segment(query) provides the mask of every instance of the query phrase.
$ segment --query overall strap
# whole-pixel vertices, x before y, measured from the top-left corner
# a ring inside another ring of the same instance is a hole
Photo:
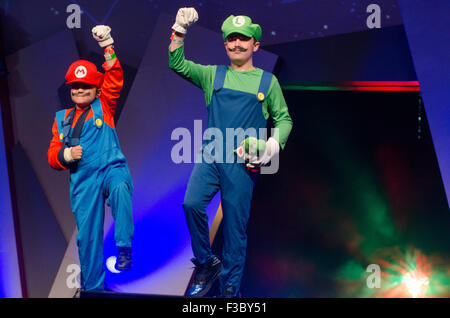
[[[263,73],[261,79],[260,84],[257,95],[258,100],[262,102],[266,97],[268,93],[273,76],[273,74],[269,72],[263,71]]]
[[[63,136],[64,138],[63,131],[63,123],[65,119],[65,116],[66,110],[64,109],[57,112],[56,113],[56,117],[55,115],[57,127],[59,139],[61,141],[63,141]]]
[[[79,145],[81,132],[85,122],[87,116],[90,110],[90,107],[86,107],[86,108],[83,112],[79,117],[72,132],[72,134],[70,138],[70,142],[69,146],[71,147]]]
[[[220,90],[223,86],[225,79],[226,75],[227,67],[226,65],[218,65],[216,68],[216,72],[214,82],[214,87],[213,85],[214,90]]]
[[[91,105],[91,107],[93,111],[93,125],[97,127],[97,128],[101,128],[103,125],[103,112],[101,103],[99,98],[96,98],[94,102]]]
[[[56,114],[56,118],[59,136],[60,141],[64,142],[66,144],[68,143],[70,130],[75,116],[75,108],[73,108],[65,118],[64,118],[66,110],[62,110],[57,112]]]

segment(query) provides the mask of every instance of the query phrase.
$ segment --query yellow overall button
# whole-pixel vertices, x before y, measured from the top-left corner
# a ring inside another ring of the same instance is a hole
[[[61,133],[59,137],[61,142],[63,139],[63,133]]]
[[[101,127],[103,123],[101,119],[97,118],[99,119],[96,119],[96,125],[99,127]]]
[[[261,92],[259,92],[257,96],[257,97],[259,101],[263,101],[265,97],[263,93]]]

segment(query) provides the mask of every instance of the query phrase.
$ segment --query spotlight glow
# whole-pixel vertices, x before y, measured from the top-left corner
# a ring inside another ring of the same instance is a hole
[[[429,285],[429,280],[427,276],[423,273],[417,270],[413,271],[411,271],[406,274],[403,278],[402,283],[404,283],[411,294],[413,298],[422,297],[423,297],[427,290]]]
[[[115,269],[115,265],[117,260],[117,257],[115,256],[110,256],[106,261],[106,266],[109,271],[116,274],[122,272]]]

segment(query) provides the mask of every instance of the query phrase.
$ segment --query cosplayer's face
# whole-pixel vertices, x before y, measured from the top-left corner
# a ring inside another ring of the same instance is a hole
[[[80,108],[84,108],[90,105],[96,98],[100,96],[100,89],[93,85],[85,83],[71,83],[71,97],[73,102]]]
[[[229,58],[230,58],[231,62],[237,65],[242,65],[246,63],[252,56],[252,54],[258,50],[261,42],[256,42],[254,38],[251,38],[241,34],[234,33],[229,35],[226,39],[225,44],[226,51]]]

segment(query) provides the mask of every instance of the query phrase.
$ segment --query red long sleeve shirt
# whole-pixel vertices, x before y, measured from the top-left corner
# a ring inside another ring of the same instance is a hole
[[[117,104],[117,100],[120,96],[120,92],[123,86],[123,71],[118,58],[115,62],[109,69],[106,65],[106,61],[103,65],[105,72],[104,79],[101,88],[101,94],[99,98],[101,102],[103,113],[103,122],[113,128],[115,128],[114,117]],[[57,170],[65,170],[70,168],[59,161],[58,154],[63,146],[63,142],[60,140],[55,116],[55,118],[52,129],[53,136],[48,151],[48,162],[51,167]],[[84,109],[76,109],[75,117],[72,124],[72,128],[75,127],[77,121],[80,115],[83,113]],[[93,112],[91,108],[86,118],[87,120],[93,117]],[[65,119],[73,108],[65,110]]]

